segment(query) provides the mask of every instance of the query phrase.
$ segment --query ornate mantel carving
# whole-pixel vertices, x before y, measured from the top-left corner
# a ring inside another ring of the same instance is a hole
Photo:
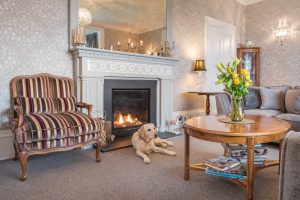
[[[103,103],[103,95],[104,79],[150,79],[157,80],[157,89],[158,93],[157,104],[158,105],[157,110],[157,123],[161,131],[165,131],[165,125],[167,120],[173,119],[173,70],[178,61],[179,60],[173,58],[157,57],[146,55],[107,50],[80,47],[71,49],[73,58],[74,72],[75,79],[77,80],[77,96],[79,100],[93,104],[95,108],[95,115],[99,115],[104,116]]]

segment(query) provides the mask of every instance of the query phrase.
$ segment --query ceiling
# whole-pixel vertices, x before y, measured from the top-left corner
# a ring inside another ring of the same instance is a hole
[[[242,4],[248,6],[246,5],[250,5],[258,2],[265,1],[263,0],[235,0]]]
[[[91,13],[93,18],[92,25],[124,31],[138,34],[141,33],[146,32],[165,27],[166,25],[166,0],[80,0],[80,7],[88,9]]]

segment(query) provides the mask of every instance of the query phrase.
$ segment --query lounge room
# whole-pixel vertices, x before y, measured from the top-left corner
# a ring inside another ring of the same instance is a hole
[[[170,200],[178,199],[225,200],[300,200],[300,153],[300,52],[300,0],[68,0],[0,0],[0,80],[2,87],[0,91],[0,200],[60,199]]]

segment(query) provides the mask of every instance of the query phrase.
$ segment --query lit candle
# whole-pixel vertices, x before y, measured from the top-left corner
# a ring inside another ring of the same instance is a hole
[[[118,40],[117,45],[120,46],[120,41],[119,42]]]
[[[140,46],[143,47],[143,41],[141,39],[140,44]]]
[[[132,42],[130,45],[132,49],[134,45],[134,44]]]
[[[128,42],[129,45],[131,43],[131,39],[129,37]]]

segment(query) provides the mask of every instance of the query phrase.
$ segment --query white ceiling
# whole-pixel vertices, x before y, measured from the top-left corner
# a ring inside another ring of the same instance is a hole
[[[246,5],[250,5],[258,2],[265,1],[263,0],[235,0],[238,2],[242,4],[248,6]]]
[[[166,0],[80,0],[80,7],[87,8],[91,12],[93,19],[92,25],[100,26],[106,28],[110,28],[123,31],[135,33],[141,33],[165,27],[166,25]]]

